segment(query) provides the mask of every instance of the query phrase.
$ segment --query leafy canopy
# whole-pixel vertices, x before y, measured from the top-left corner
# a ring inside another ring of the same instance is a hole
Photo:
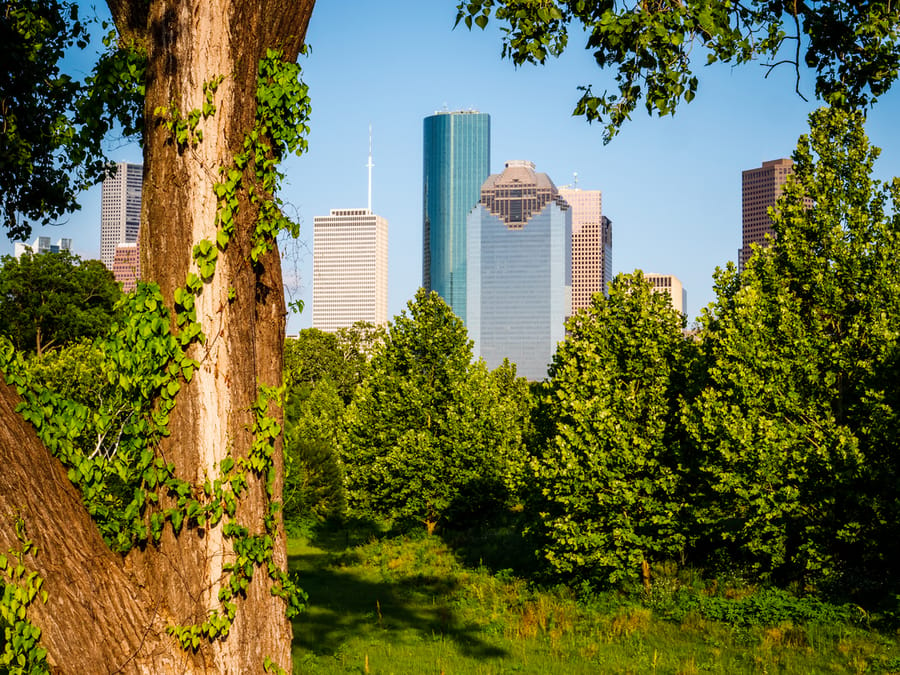
[[[719,61],[736,65],[761,60],[768,70],[783,64],[795,67],[798,84],[803,66],[816,71],[816,95],[830,104],[846,108],[863,107],[874,102],[890,88],[900,72],[900,6],[887,0],[852,1],[848,0],[751,0],[747,2],[710,2],[706,0],[467,0],[458,3],[457,21],[485,28],[491,16],[504,23],[503,54],[516,64],[545,62],[548,57],[556,57],[566,49],[571,26],[581,27],[588,35],[586,46],[599,67],[614,70],[618,92],[596,94],[586,85],[573,113],[605,124],[605,141],[610,141],[643,98],[648,114],[671,115],[682,101],[690,103],[698,90],[695,55],[709,64]]]
[[[900,475],[897,447],[900,430],[900,398],[897,393],[900,305],[900,179],[886,185],[870,178],[878,150],[868,145],[861,114],[823,109],[811,115],[811,132],[799,140],[793,174],[773,215],[774,246],[756,251],[741,275],[733,267],[718,273],[718,301],[704,317],[702,347],[710,381],[685,413],[701,457],[701,522],[709,540],[719,543],[727,556],[775,579],[840,582],[848,592],[862,579],[884,581],[883,570],[895,561],[900,537],[896,488]]]
[[[80,17],[77,3],[64,0],[8,0],[0,9],[0,126],[0,222],[11,239],[27,239],[34,225],[46,225],[58,221],[63,215],[79,208],[78,192],[104,177],[110,166],[102,145],[107,133],[116,126],[125,136],[140,136],[143,126],[145,53],[135,43],[117,40],[113,31],[104,40],[107,49],[94,66],[93,73],[82,82],[61,70],[61,62],[72,50],[87,48],[89,22]]]
[[[77,193],[77,183],[70,174],[77,169],[77,163],[66,153],[73,140],[74,129],[69,115],[72,102],[79,92],[79,85],[69,76],[60,72],[59,63],[68,47],[85,45],[86,33],[75,4],[56,0],[9,0],[0,9],[0,101],[0,219],[11,237],[26,238],[30,233],[31,223],[48,224],[70,210]]]
[[[41,354],[49,348],[104,334],[116,316],[115,306],[122,292],[111,274],[98,260],[83,261],[77,256],[64,252],[33,254],[26,251],[19,259],[4,255],[0,269],[0,335],[7,336],[18,349]]]

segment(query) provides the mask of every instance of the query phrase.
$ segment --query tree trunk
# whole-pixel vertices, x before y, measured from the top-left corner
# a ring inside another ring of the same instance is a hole
[[[21,511],[29,531],[43,551],[29,562],[45,579],[50,602],[34,614],[53,663],[64,672],[261,673],[265,658],[290,671],[291,626],[285,616],[285,601],[271,594],[272,582],[265,567],[256,569],[245,595],[237,599],[236,617],[226,639],[203,640],[196,652],[185,652],[164,631],[167,625],[201,624],[220,604],[217,593],[226,579],[222,567],[235,557],[231,542],[222,532],[224,520],[212,528],[185,527],[176,535],[168,525],[159,544],[132,551],[125,559],[108,552],[58,461],[52,459],[26,424],[13,425],[14,396],[4,387],[0,415],[9,426],[0,437],[0,461],[5,466],[0,483],[0,517]],[[191,256],[192,247],[204,238],[216,242],[216,196],[213,189],[221,167],[230,167],[255,119],[258,63],[268,48],[281,48],[287,60],[296,59],[315,0],[108,0],[120,34],[146,45],[148,58],[141,251],[143,276],[158,283],[171,310],[176,289],[184,286],[187,272],[198,273]],[[219,476],[222,459],[246,457],[253,439],[254,404],[262,386],[278,386],[281,380],[285,312],[279,254],[274,249],[252,265],[249,256],[256,212],[243,194],[230,244],[219,253],[216,270],[196,299],[196,316],[207,339],[187,353],[201,364],[190,383],[181,387],[165,440],[157,451],[176,467],[176,475],[198,486]],[[179,145],[153,111],[175,104],[183,115],[203,105],[203,85],[223,76],[215,96],[216,113],[200,122],[203,140],[194,147]],[[255,534],[262,534],[269,503],[265,481],[250,475],[234,519]],[[286,567],[285,540],[279,512],[274,548],[275,563]],[[277,447],[275,498],[280,500],[281,449]],[[13,549],[15,541],[2,538],[11,528],[0,526],[0,544]],[[280,411],[271,404],[269,414],[280,418]]]
[[[174,643],[165,633],[165,625],[172,622],[162,604],[156,601],[127,574],[121,558],[109,550],[82,504],[79,493],[68,479],[66,470],[43,446],[32,427],[14,412],[20,398],[0,379],[0,513],[0,553],[22,548],[14,533],[13,521],[19,517],[25,522],[28,536],[37,545],[37,555],[28,556],[23,562],[30,571],[35,571],[43,578],[48,597],[46,605],[37,600],[29,607],[28,618],[42,629],[41,643],[48,651],[48,660],[55,671],[72,673],[148,672],[183,672],[185,656],[173,650]]]

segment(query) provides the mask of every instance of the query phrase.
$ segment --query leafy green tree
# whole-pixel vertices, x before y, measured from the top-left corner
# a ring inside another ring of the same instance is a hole
[[[420,521],[432,532],[438,524],[464,525],[474,514],[505,499],[505,473],[515,442],[504,444],[492,413],[494,398],[493,389],[484,385],[491,378],[482,362],[471,366],[472,346],[462,322],[436,293],[420,289],[405,311],[395,318],[382,344],[375,351],[369,370],[346,414],[346,429],[341,448],[351,506],[357,510],[390,517],[402,521]]]
[[[75,3],[53,0],[7,0],[0,9],[0,74],[0,166],[0,219],[11,238],[26,238],[30,233],[32,223],[46,224],[75,208],[78,185],[72,174],[80,167],[69,155],[73,137],[70,115],[72,103],[80,91],[80,86],[69,76],[60,71],[60,62],[67,49],[75,45],[85,46],[86,32]]]
[[[333,380],[325,378],[298,400],[293,411],[295,416],[285,430],[285,470],[284,509],[286,521],[296,527],[309,520],[322,520],[343,515],[346,509],[346,493],[344,485],[344,473],[338,450],[338,439],[343,421],[345,405]]]
[[[110,382],[105,369],[107,365],[103,347],[98,343],[84,339],[48,351],[39,356],[35,355],[28,360],[27,366],[36,387],[49,389],[59,395],[96,410],[100,408],[104,401],[110,401],[116,394],[116,383]]]
[[[533,527],[541,545],[540,552],[554,576],[606,583],[639,578],[646,563],[676,557],[684,550],[686,541],[681,519],[685,514],[682,479],[679,467],[684,447],[678,416],[678,398],[683,392],[691,356],[691,344],[683,335],[684,317],[671,308],[666,294],[655,293],[640,272],[615,277],[607,299],[598,294],[589,309],[577,313],[567,322],[568,337],[558,346],[542,396],[541,413],[550,433],[534,462],[535,489]]]
[[[671,115],[682,101],[690,103],[699,87],[692,56],[699,54],[705,65],[718,62],[739,65],[762,59],[769,70],[785,63],[795,68],[799,88],[801,69],[810,68],[816,73],[816,95],[829,103],[850,108],[868,105],[886,92],[900,73],[900,7],[887,0],[842,0],[715,2],[704,0],[552,0],[464,0],[458,3],[457,23],[484,28],[492,16],[504,23],[503,54],[516,64],[545,62],[546,58],[560,55],[567,46],[570,26],[574,25],[588,33],[586,48],[591,51],[599,67],[614,70],[618,93],[597,95],[587,85],[574,111],[589,120],[606,122],[605,137],[608,142],[643,98],[649,114]]]
[[[288,338],[285,343],[284,359],[285,383],[289,388],[304,386],[310,388],[326,377],[341,379],[340,370],[341,366],[337,335],[314,328],[308,328],[300,331],[296,338]]]
[[[35,254],[26,251],[19,259],[4,255],[0,276],[0,334],[9,338],[18,349],[32,351],[40,356],[49,348],[100,335],[109,328],[115,317],[115,305],[122,292],[111,274],[98,260],[81,261],[79,257],[66,252]]]
[[[701,504],[706,504],[702,522],[709,548],[772,579],[839,582],[849,592],[892,578],[900,537],[897,485],[900,478],[898,372],[898,326],[900,322],[900,216],[900,180],[884,185],[870,178],[878,150],[869,146],[860,114],[821,109],[810,117],[810,133],[801,138],[794,156],[796,170],[772,216],[777,240],[771,248],[757,250],[740,276],[733,267],[718,273],[718,300],[703,318],[702,344],[710,384],[686,410],[700,452]]]
[[[484,427],[486,438],[498,463],[498,469],[508,497],[516,508],[521,507],[529,488],[529,444],[533,443],[535,434],[532,417],[537,399],[532,390],[532,386],[525,378],[517,376],[516,365],[505,359],[502,364],[490,372],[481,361],[474,363],[470,370],[470,385],[475,401],[485,422]]]
[[[301,528],[309,520],[320,520],[343,515],[346,509],[346,496],[343,470],[338,451],[338,432],[342,425],[345,406],[350,402],[357,386],[365,376],[371,351],[381,338],[384,329],[364,322],[360,322],[331,334],[314,328],[301,330],[296,339],[287,339],[285,347],[285,468],[284,511],[286,520],[294,529]]]
[[[384,329],[365,322],[358,322],[352,326],[330,333],[313,328],[301,330],[296,338],[286,340],[284,357],[285,381],[288,391],[300,393],[305,389],[311,389],[324,379],[329,379],[334,383],[345,402],[349,403],[355,389],[364,376],[368,361],[375,345],[380,341]]]

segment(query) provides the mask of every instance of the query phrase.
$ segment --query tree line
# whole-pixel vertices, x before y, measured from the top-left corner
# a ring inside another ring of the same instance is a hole
[[[898,469],[900,322],[900,181],[882,184],[871,177],[878,150],[868,145],[861,115],[822,108],[811,116],[811,126],[794,153],[795,172],[773,214],[774,245],[757,249],[744,270],[727,265],[715,274],[716,298],[691,332],[663,294],[654,293],[640,272],[618,276],[590,308],[572,316],[543,383],[526,383],[508,362],[492,372],[474,358],[464,325],[438,296],[421,290],[385,330],[349,330],[332,336],[309,328],[287,344],[285,367],[288,381],[286,515],[295,524],[312,515],[387,518],[400,527],[460,530],[481,527],[498,513],[513,512],[545,579],[610,586],[651,580],[653,566],[670,560],[710,570],[732,569],[760,581],[870,602],[896,587],[900,513]]]

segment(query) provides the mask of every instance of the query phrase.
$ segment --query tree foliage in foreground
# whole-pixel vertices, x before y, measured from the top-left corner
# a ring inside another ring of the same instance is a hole
[[[482,510],[503,503],[508,495],[507,485],[515,482],[515,466],[521,466],[520,435],[511,423],[522,416],[510,415],[508,397],[519,394],[521,386],[507,370],[495,376],[480,362],[472,364],[472,344],[461,321],[436,293],[420,289],[404,311],[394,320],[383,343],[375,350],[368,372],[345,416],[345,432],[341,446],[351,506],[359,512],[424,523],[430,532],[439,524],[463,525]]]
[[[0,219],[11,238],[25,238],[30,234],[31,223],[48,224],[73,208],[79,187],[71,174],[80,168],[67,152],[73,140],[73,127],[70,117],[72,102],[80,90],[74,79],[60,70],[60,63],[67,49],[77,44],[84,47],[86,32],[75,3],[55,0],[7,0],[0,9],[0,100]]]
[[[67,252],[33,254],[26,251],[19,259],[4,255],[0,269],[0,334],[11,340],[17,349],[35,353],[39,356],[50,348],[101,335],[110,327],[116,315],[114,308],[121,294],[120,288],[109,271],[97,260],[83,260]]]
[[[816,73],[815,95],[830,104],[851,109],[865,107],[889,90],[900,72],[900,6],[887,0],[840,0],[717,2],[703,0],[552,0],[537,2],[518,0],[464,0],[458,3],[457,21],[484,28],[492,16],[503,23],[503,55],[517,64],[543,62],[564,52],[572,25],[588,34],[586,49],[590,51],[599,67],[614,71],[618,92],[597,94],[587,85],[573,113],[605,124],[605,140],[611,139],[643,99],[649,114],[672,115],[679,104],[693,100],[698,88],[697,67],[692,58],[700,57],[706,65],[717,62],[739,65],[761,60],[768,71],[780,65],[795,68],[798,92],[801,73],[808,68]]]
[[[547,421],[549,433],[534,462],[535,480],[534,527],[541,543],[540,553],[556,576],[613,582],[640,577],[643,564],[678,557],[685,547],[686,506],[682,493],[681,454],[687,451],[679,432],[678,401],[684,390],[691,345],[683,336],[684,317],[671,307],[667,295],[655,292],[639,272],[614,278],[607,298],[597,293],[591,307],[574,315],[567,323],[567,338],[556,351],[542,396],[542,417]]]
[[[772,218],[777,240],[771,248],[757,250],[741,276],[732,268],[718,273],[718,300],[703,317],[702,348],[708,364],[709,384],[686,411],[701,459],[700,504],[705,545],[774,579],[839,582],[847,592],[898,581],[894,569],[900,549],[900,504],[896,488],[900,479],[900,399],[898,395],[900,343],[900,180],[884,185],[870,178],[878,150],[868,145],[861,115],[822,109],[811,116],[811,132],[800,139],[795,156],[795,171]]]

